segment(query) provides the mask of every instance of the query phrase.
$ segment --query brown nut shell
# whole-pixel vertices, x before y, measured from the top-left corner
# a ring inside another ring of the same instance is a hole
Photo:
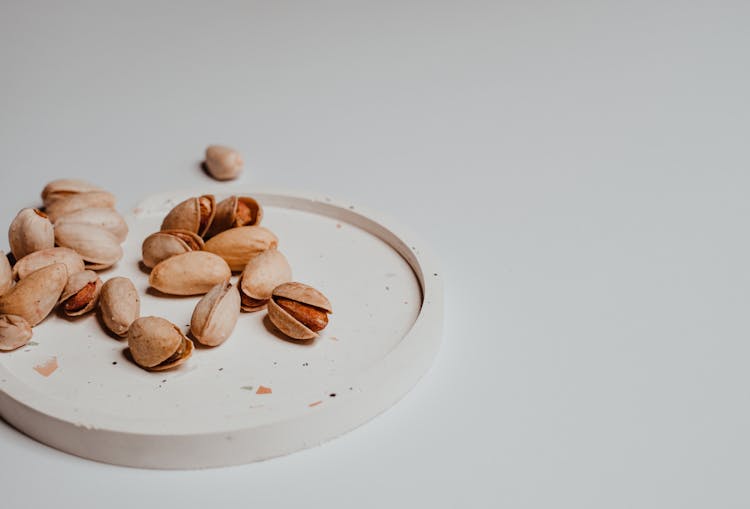
[[[228,339],[236,324],[240,314],[240,297],[238,291],[228,280],[212,288],[198,303],[192,315],[190,329],[193,336],[199,343],[208,346],[218,346]]]
[[[101,317],[104,324],[110,331],[119,336],[124,337],[127,333],[131,325],[140,315],[140,299],[136,288],[128,278],[122,277],[115,277],[105,282],[100,292],[99,305]]]
[[[278,244],[278,238],[269,230],[261,226],[245,226],[224,231],[207,241],[204,249],[221,257],[227,262],[232,271],[242,271],[250,259],[265,250],[276,248]]]
[[[244,163],[242,156],[235,150],[229,147],[220,145],[211,145],[206,149],[205,156],[204,167],[211,176],[220,181],[236,179],[241,174]]]
[[[95,270],[100,270],[111,267],[122,258],[123,252],[118,239],[108,231],[95,225],[76,223],[66,223],[55,226],[55,240],[60,247],[67,247],[77,252],[83,259],[88,269]]]
[[[192,251],[198,251],[202,250],[204,246],[204,242],[202,238],[196,234],[185,230],[166,230],[152,234],[145,239],[142,246],[142,261],[147,267],[152,268],[165,259],[181,254]]]
[[[7,257],[3,251],[0,251],[0,296],[5,294],[12,288],[14,280],[13,270]]]
[[[259,202],[253,198],[248,196],[238,196],[234,195],[218,203],[216,207],[216,212],[214,219],[206,237],[209,238],[229,229],[245,226],[260,225],[263,215],[263,209]]]
[[[318,336],[317,332],[327,325],[327,314],[332,312],[332,308],[327,298],[319,291],[307,285],[295,282],[281,284],[274,290],[271,299],[268,303],[268,316],[272,323],[284,334],[294,339],[303,340],[313,339]],[[317,330],[311,330],[311,323],[319,323]]]
[[[199,197],[192,197],[185,200],[174,207],[167,215],[164,219],[161,226],[160,230],[184,230],[204,236],[209,229],[213,220],[216,209],[216,203],[214,195],[204,195]]]
[[[94,208],[107,208],[114,209],[116,202],[115,195],[106,191],[93,191],[89,192],[76,194],[54,201],[47,206],[45,210],[53,224],[60,218],[64,216],[83,209]]]
[[[102,191],[102,189],[86,181],[74,179],[58,179],[47,184],[41,194],[45,207],[58,200],[69,197],[73,195],[96,191]]]
[[[31,274],[19,282],[7,293],[0,297],[0,314],[11,314],[21,316],[33,327],[42,321],[54,308],[67,282],[68,277],[65,265],[59,263],[42,268]]]
[[[98,303],[101,289],[103,285],[102,281],[96,273],[90,270],[87,270],[70,275],[67,283],[60,298],[60,302],[64,313],[68,316],[74,317],[82,315],[92,310]]]
[[[13,268],[14,279],[23,279],[35,271],[47,266],[57,263],[63,263],[66,267],[69,276],[85,270],[85,265],[83,260],[77,252],[71,249],[64,247],[55,247],[34,252],[26,256],[17,262]]]
[[[0,351],[11,351],[26,345],[32,336],[32,329],[29,323],[22,317],[10,314],[0,315]]]
[[[128,333],[128,345],[133,359],[139,366],[152,371],[160,371],[173,368],[185,362],[192,355],[193,344],[176,325],[162,318],[150,316],[138,319],[132,324]]]
[[[264,308],[271,296],[274,289],[283,283],[291,281],[292,277],[292,270],[285,256],[279,250],[271,249],[262,252],[249,260],[244,269],[238,285],[242,301],[242,311],[256,311]]]
[[[75,211],[58,218],[55,223],[56,227],[67,223],[78,223],[94,225],[104,229],[113,234],[121,243],[125,241],[129,230],[125,220],[114,208],[99,207],[95,208],[87,208]]]
[[[172,295],[201,295],[206,293],[217,284],[230,279],[231,271],[228,265],[220,256],[204,251],[192,251],[165,259],[154,267],[149,278],[150,285],[160,292]]]
[[[43,249],[54,247],[55,241],[53,227],[51,222],[47,215],[37,209],[26,208],[20,211],[11,224],[8,233],[10,248],[16,260],[21,260],[24,256]]]

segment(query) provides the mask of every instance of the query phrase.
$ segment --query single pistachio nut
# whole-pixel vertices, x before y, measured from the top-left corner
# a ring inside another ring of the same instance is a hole
[[[245,226],[259,225],[263,216],[263,211],[262,207],[254,198],[247,196],[238,196],[234,195],[218,203],[216,207],[216,212],[210,228],[206,236],[209,238],[229,229]]]
[[[0,314],[11,314],[21,316],[33,327],[42,321],[54,308],[67,282],[67,270],[64,264],[58,263],[39,269],[19,282],[8,292],[0,298]]]
[[[176,325],[162,318],[150,316],[137,319],[131,326],[127,336],[129,349],[133,359],[139,366],[151,371],[161,371],[173,368],[183,363],[191,356],[193,349],[193,344]]]
[[[5,294],[12,288],[14,280],[13,270],[7,257],[3,251],[0,251],[0,296]]]
[[[166,230],[159,232],[153,233],[145,239],[142,245],[142,258],[143,262],[147,267],[152,268],[162,261],[176,255],[192,251],[201,251],[204,246],[204,242],[202,238],[196,234],[186,230]]]
[[[60,302],[64,313],[68,316],[73,317],[82,315],[92,310],[97,304],[99,299],[102,286],[102,281],[94,271],[86,270],[70,275],[60,298]]]
[[[235,287],[228,280],[214,286],[198,303],[192,315],[190,329],[193,336],[200,343],[207,346],[218,346],[228,339],[234,329],[240,313],[240,297]]]
[[[278,286],[273,290],[272,297],[268,303],[268,316],[272,323],[283,333],[293,339],[302,340],[317,338],[317,333],[325,328],[328,323],[328,314],[332,312],[331,304],[321,292],[307,285],[296,282],[289,282]]]
[[[214,195],[204,195],[199,197],[191,197],[175,206],[167,215],[164,219],[161,226],[161,230],[184,230],[204,236],[210,227],[214,217],[216,204]]]
[[[20,211],[11,224],[9,230],[9,241],[11,250],[16,260],[20,260],[25,256],[36,251],[53,247],[55,241],[53,228],[52,224],[46,214],[36,209],[27,208]]]
[[[164,294],[185,296],[205,294],[218,284],[231,278],[231,270],[225,261],[217,255],[203,251],[192,251],[165,259],[154,267],[149,277],[150,286]]]
[[[102,191],[102,189],[94,185],[84,181],[75,179],[60,179],[48,183],[43,190],[41,196],[45,206],[46,207],[57,200],[69,197],[73,195],[97,191]]]
[[[92,208],[107,208],[114,209],[116,200],[113,194],[106,191],[93,191],[84,193],[75,194],[55,201],[46,206],[45,210],[52,222],[55,223],[59,219],[64,216],[83,209]]]
[[[206,148],[205,154],[204,169],[214,178],[221,181],[235,179],[242,173],[244,162],[242,156],[235,150],[229,147],[220,145],[211,145]]]
[[[285,256],[279,250],[271,249],[262,252],[250,259],[245,267],[238,283],[241,300],[241,307],[243,311],[257,311],[263,309],[267,304],[275,288],[284,283],[292,280],[292,270]]]
[[[123,252],[117,237],[105,229],[90,224],[72,223],[66,223],[55,227],[55,240],[59,246],[73,249],[82,257],[88,269],[95,270],[102,270],[110,267],[117,263],[123,256]]]
[[[123,277],[114,277],[105,282],[101,289],[99,300],[100,315],[103,323],[112,333],[122,337],[126,336],[131,325],[140,315],[140,300],[138,292],[130,279]]]
[[[44,267],[57,263],[63,263],[66,267],[68,275],[71,276],[76,273],[85,270],[85,265],[83,260],[77,252],[71,249],[64,247],[54,247],[37,251],[26,256],[17,262],[13,267],[13,271],[14,279],[23,279],[32,273]]]
[[[220,233],[206,242],[204,249],[221,257],[228,263],[232,271],[238,272],[243,270],[249,260],[261,252],[270,249],[276,248],[278,244],[278,238],[269,230],[261,226],[244,226],[246,227],[233,228]]]
[[[125,241],[129,230],[125,220],[115,209],[104,207],[96,207],[78,210],[65,215],[56,220],[55,225],[58,226],[62,224],[73,223],[87,224],[97,226],[106,230],[113,234],[121,243]]]
[[[0,351],[11,351],[26,345],[32,336],[32,329],[29,323],[21,316],[9,314],[0,315]]]

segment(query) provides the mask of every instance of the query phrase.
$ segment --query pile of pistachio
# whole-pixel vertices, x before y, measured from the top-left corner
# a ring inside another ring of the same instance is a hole
[[[115,200],[112,194],[84,181],[64,179],[49,183],[42,192],[43,209],[22,209],[9,228],[11,257],[0,252],[0,350],[14,350],[28,343],[32,336],[32,330],[56,308],[69,317],[77,317],[98,309],[101,321],[112,334],[127,339],[130,356],[136,364],[147,370],[160,371],[179,366],[192,355],[194,343],[173,323],[161,317],[141,317],[140,298],[134,284],[125,277],[114,277],[103,283],[96,272],[114,266],[123,256],[121,245],[129,233],[126,221],[114,210]],[[187,199],[173,208],[165,217],[160,230],[148,236],[142,243],[142,264],[149,273],[149,286],[166,296],[202,296],[191,315],[190,333],[191,337],[205,346],[218,346],[230,337],[242,311],[251,312],[267,309],[268,317],[280,332],[295,340],[311,340],[327,325],[331,304],[321,292],[307,285],[292,281],[292,271],[287,259],[278,249],[278,237],[260,224],[264,211],[256,199],[246,196],[232,196],[218,203],[211,194]],[[236,284],[231,283],[232,272],[240,274]]]

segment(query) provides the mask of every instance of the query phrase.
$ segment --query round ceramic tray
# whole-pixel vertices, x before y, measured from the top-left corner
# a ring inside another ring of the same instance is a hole
[[[248,463],[311,447],[355,428],[391,406],[410,390],[429,367],[438,349],[442,333],[442,285],[433,261],[414,240],[353,206],[310,196],[253,192],[265,209],[263,225],[275,232],[294,271],[294,278],[322,290],[334,306],[329,325],[314,342],[303,344],[287,341],[268,321],[265,311],[242,315],[231,337],[218,348],[197,348],[189,361],[174,371],[151,373],[138,368],[125,354],[127,344],[106,334],[93,314],[73,321],[53,315],[34,330],[34,339],[24,348],[0,355],[0,415],[19,430],[44,443],[76,455],[113,464],[153,468],[193,468]],[[201,193],[195,191],[154,196],[143,201],[129,217],[130,234],[124,246],[125,256],[116,267],[102,274],[102,280],[119,274],[131,278],[141,294],[141,313],[166,317],[186,331],[198,297],[172,298],[157,295],[148,289],[148,275],[140,266],[140,243],[149,233],[158,230],[166,211],[184,198]]]

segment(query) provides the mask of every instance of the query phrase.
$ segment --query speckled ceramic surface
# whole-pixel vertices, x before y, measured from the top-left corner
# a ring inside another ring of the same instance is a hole
[[[433,261],[407,236],[349,204],[336,204],[327,198],[258,192],[252,193],[265,207],[264,225],[279,235],[279,248],[292,264],[294,279],[313,285],[327,295],[335,309],[328,326],[315,341],[303,345],[284,339],[267,319],[265,311],[242,315],[230,339],[218,348],[197,348],[190,360],[176,371],[149,373],[135,366],[125,354],[126,343],[105,333],[93,313],[74,321],[53,315],[34,330],[34,339],[24,348],[0,355],[0,414],[16,428],[51,446],[81,456],[110,463],[153,468],[194,468],[244,463],[281,455],[314,445],[354,428],[391,406],[413,386],[429,366],[439,346],[442,329],[442,285]],[[165,213],[178,201],[199,191],[154,196],[140,204],[129,218],[130,231],[121,263],[101,275],[104,280],[117,275],[132,278],[142,297],[142,315],[163,316],[187,331],[191,313],[199,297],[173,298],[156,295],[148,289],[148,277],[140,265],[140,243],[150,233],[157,230]]]

